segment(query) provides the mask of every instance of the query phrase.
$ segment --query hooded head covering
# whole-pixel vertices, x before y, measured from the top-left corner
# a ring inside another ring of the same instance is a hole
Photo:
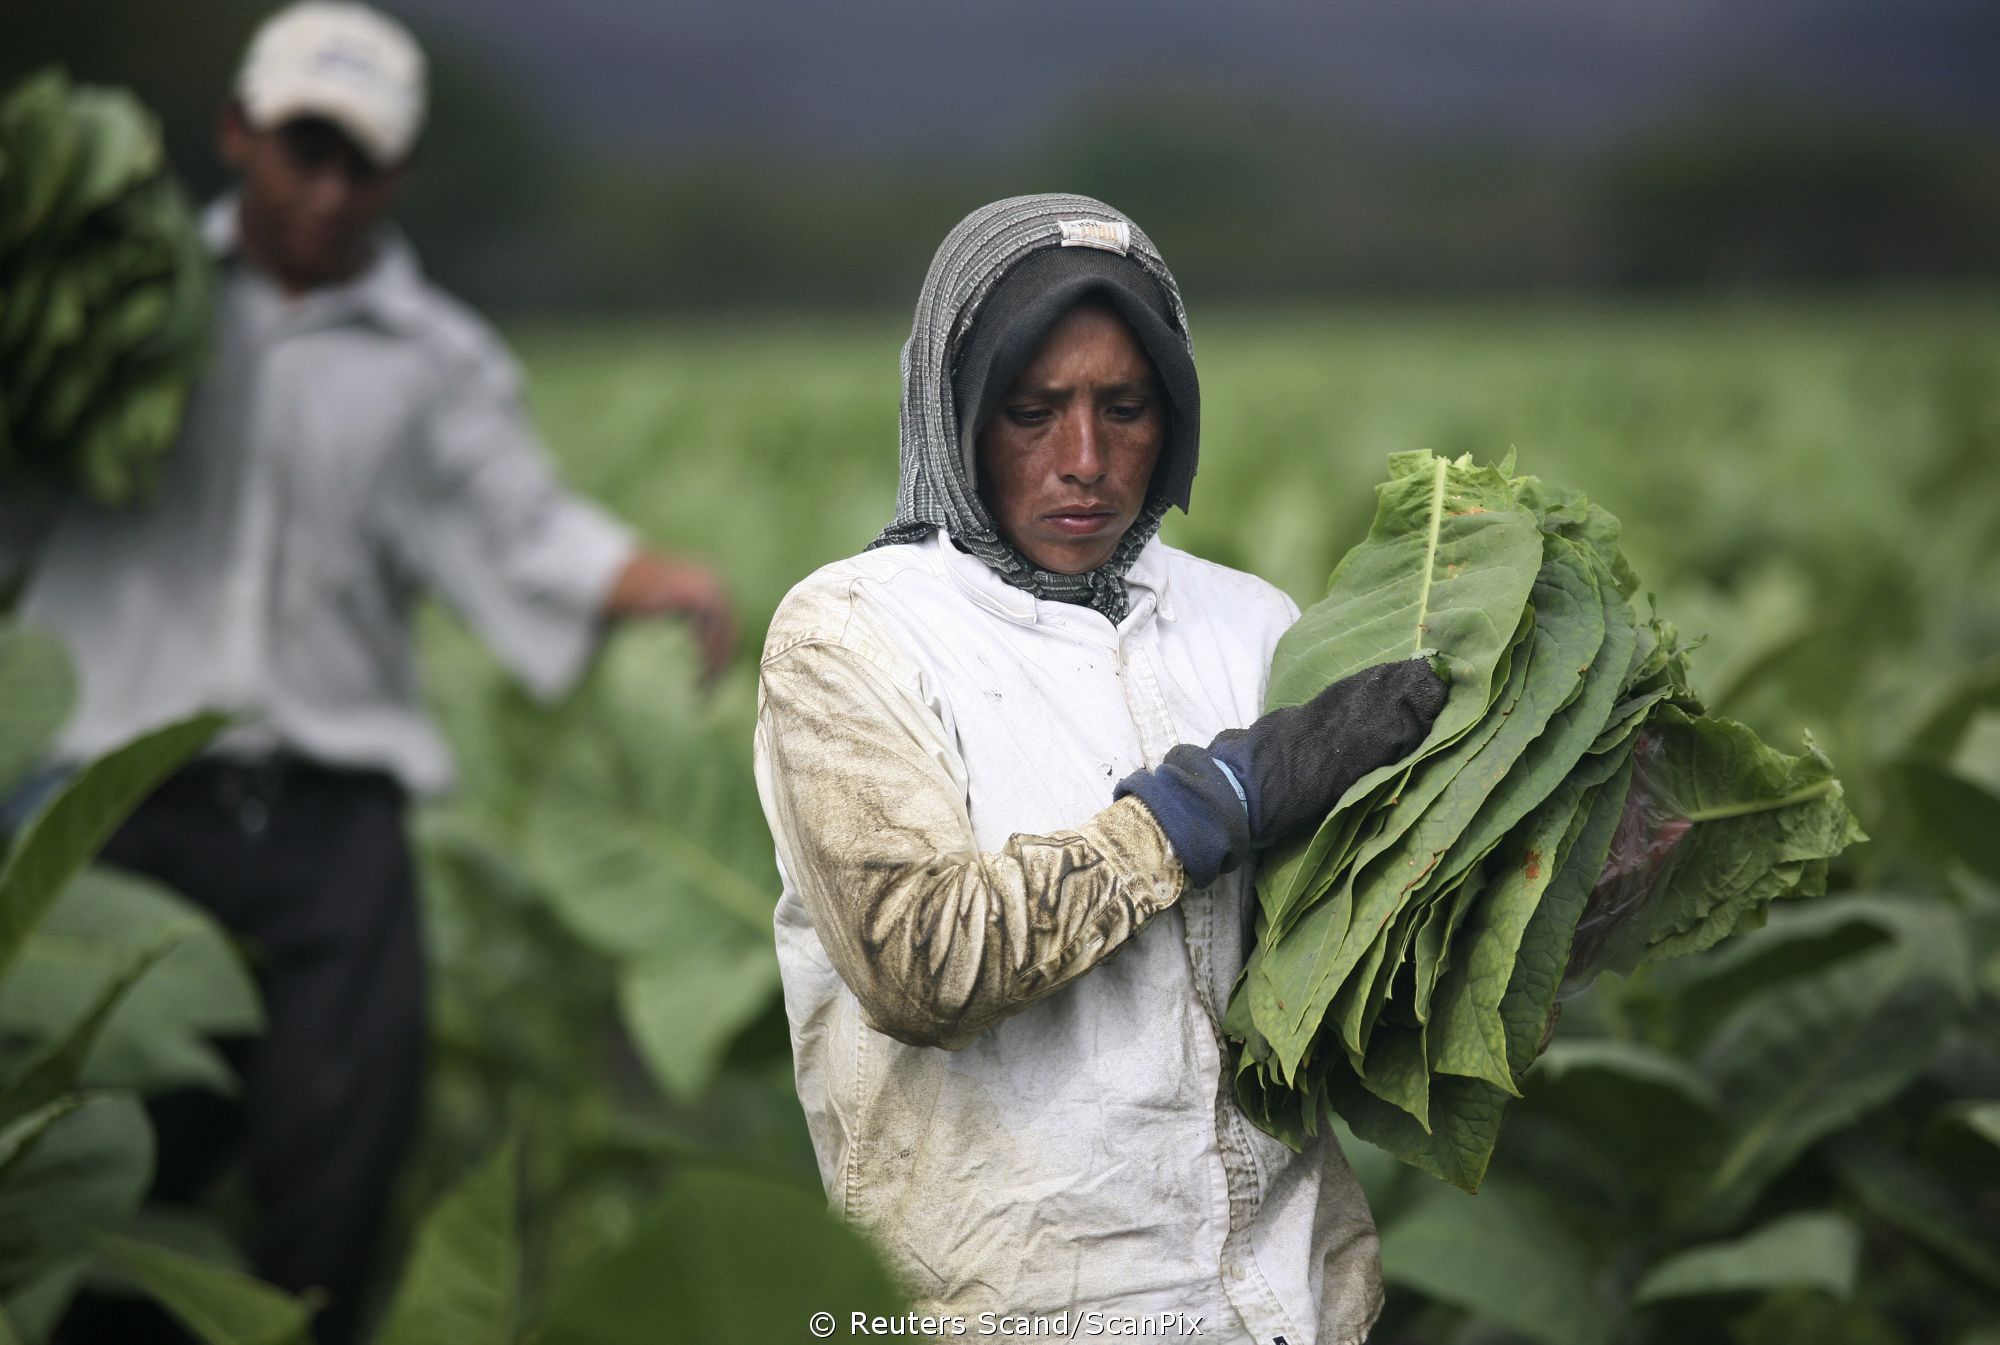
[[[1125,575],[1172,505],[1186,509],[1198,455],[1199,403],[1186,318],[1175,281],[1149,239],[1126,216],[1093,198],[1046,193],[998,201],[969,214],[947,236],[931,262],[901,361],[900,476],[896,518],[871,546],[918,541],[940,527],[1009,583],[1042,598],[1090,605],[1116,623],[1127,610]],[[975,446],[980,416],[997,402],[1057,318],[1088,294],[1103,294],[1145,347],[1171,403],[1168,430],[1146,503],[1105,564],[1073,576],[1039,569],[1001,536],[977,489]]]

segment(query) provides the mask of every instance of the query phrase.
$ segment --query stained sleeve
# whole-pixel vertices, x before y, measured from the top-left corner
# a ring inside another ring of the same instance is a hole
[[[581,676],[603,630],[602,604],[619,572],[636,550],[632,531],[600,506],[563,488],[521,399],[512,366],[495,357],[455,372],[443,385],[384,512],[395,551],[421,581],[437,589],[531,692],[546,699],[560,696]]]
[[[1122,799],[1060,833],[1012,836],[998,851],[982,852],[974,842],[963,766],[938,717],[913,691],[862,654],[835,643],[811,642],[793,646],[763,663],[755,751],[758,786],[785,873],[798,892],[833,965],[858,998],[868,1025],[909,1044],[959,1049],[1001,1019],[1048,995],[1116,953],[1184,890],[1184,873],[1156,822],[1137,798]]]

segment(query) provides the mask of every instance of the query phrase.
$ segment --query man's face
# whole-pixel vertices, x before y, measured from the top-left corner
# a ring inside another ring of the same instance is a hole
[[[1056,321],[979,433],[976,447],[980,495],[1006,539],[1041,570],[1082,574],[1106,562],[1141,510],[1165,436],[1165,407],[1152,365],[1131,330],[1111,307],[1087,299]]]
[[[358,274],[370,262],[374,230],[392,205],[406,173],[406,164],[386,170],[375,165],[344,132],[325,119],[303,117],[266,131],[253,130],[234,107],[225,115],[221,138],[223,157],[242,177],[241,218],[246,245],[253,259],[294,291],[342,282]]]

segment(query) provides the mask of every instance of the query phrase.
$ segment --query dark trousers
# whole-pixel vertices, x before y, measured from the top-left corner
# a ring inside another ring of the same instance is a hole
[[[402,790],[387,776],[281,761],[247,766],[204,759],[176,776],[140,807],[105,850],[102,860],[156,878],[210,912],[246,944],[268,1019],[263,1036],[226,1045],[244,1078],[236,1101],[196,1089],[150,1102],[158,1146],[154,1199],[188,1203],[199,1201],[238,1156],[244,1161],[253,1219],[248,1250],[256,1274],[292,1292],[319,1291],[327,1305],[315,1322],[321,1345],[346,1345],[355,1339],[394,1180],[416,1122],[425,1038],[423,961]],[[149,1306],[98,1298],[77,1304],[58,1337],[68,1345],[130,1345],[186,1339]]]

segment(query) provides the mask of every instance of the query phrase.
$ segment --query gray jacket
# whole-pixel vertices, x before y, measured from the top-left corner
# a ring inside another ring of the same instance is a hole
[[[515,366],[485,323],[423,279],[408,244],[388,234],[372,267],[356,280],[291,299],[238,255],[233,201],[208,211],[203,227],[221,263],[217,349],[155,501],[123,510],[68,498],[38,527],[0,512],[0,579],[13,561],[29,566],[21,617],[63,635],[81,671],[81,702],[57,749],[63,759],[85,760],[157,725],[208,706],[244,716],[223,750],[253,752],[282,748],[328,763],[386,769],[418,792],[444,789],[452,775],[447,749],[425,712],[411,645],[411,609],[422,590],[436,588],[532,691],[553,696],[583,670],[598,634],[600,600],[634,548],[629,532],[602,510],[562,490],[522,405]]]

